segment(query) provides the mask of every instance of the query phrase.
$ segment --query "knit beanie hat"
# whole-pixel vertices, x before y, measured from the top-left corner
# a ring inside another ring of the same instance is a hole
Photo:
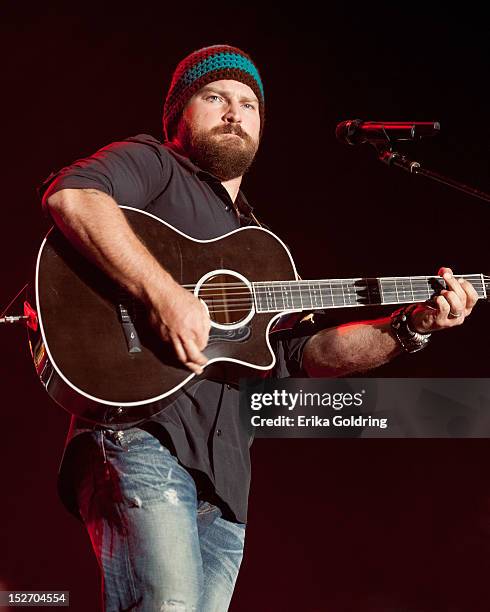
[[[259,101],[260,127],[260,135],[262,134],[264,119],[264,96],[263,85],[258,70],[248,55],[239,49],[228,45],[215,45],[197,50],[186,57],[180,62],[174,72],[164,105],[163,116],[163,126],[166,139],[171,140],[176,125],[180,115],[190,98],[206,84],[222,79],[239,81],[247,85],[253,90]]]

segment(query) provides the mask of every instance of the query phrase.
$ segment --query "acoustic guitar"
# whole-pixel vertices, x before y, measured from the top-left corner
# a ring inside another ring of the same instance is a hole
[[[232,376],[265,372],[274,366],[276,360],[269,341],[269,332],[281,316],[305,311],[419,302],[434,298],[445,286],[443,278],[433,276],[308,280],[299,280],[292,257],[283,242],[269,230],[256,227],[240,228],[214,240],[194,240],[148,212],[122,207],[131,227],[154,256],[176,281],[206,303],[211,321],[209,341],[203,353],[210,359],[199,378],[177,360],[171,345],[162,341],[149,324],[143,307],[73,248],[59,230],[53,228],[42,243],[37,260],[35,278],[26,308],[29,313],[29,341],[36,370],[49,395],[68,411],[93,423],[126,426],[136,423],[163,410],[183,387],[203,377],[227,380]],[[463,275],[472,283],[481,299],[488,296],[490,278],[481,274]]]

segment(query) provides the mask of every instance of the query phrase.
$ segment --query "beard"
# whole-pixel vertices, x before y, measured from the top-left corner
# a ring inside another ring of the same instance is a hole
[[[198,167],[214,175],[222,181],[226,181],[243,176],[250,167],[255,157],[258,147],[258,141],[254,141],[238,124],[226,124],[206,131],[193,128],[183,117],[178,127],[178,138],[187,155]],[[233,134],[237,137],[219,138],[221,134]]]

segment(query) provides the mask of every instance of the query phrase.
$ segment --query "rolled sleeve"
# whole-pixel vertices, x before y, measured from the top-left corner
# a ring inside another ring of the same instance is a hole
[[[274,378],[303,377],[308,376],[302,367],[303,355],[306,344],[310,338],[315,332],[314,326],[311,319],[307,317],[307,312],[300,315],[287,315],[291,320],[286,319],[285,329],[278,331],[272,333],[270,339],[272,348],[276,357],[276,364],[269,375]]]
[[[118,204],[143,209],[163,191],[170,180],[171,173],[167,150],[152,136],[141,135],[122,141],[113,143],[99,150],[91,156],[76,161],[49,176],[39,189],[40,196],[51,195],[63,189],[95,189],[111,196]]]
[[[335,309],[331,311],[324,311],[304,312],[285,316],[283,327],[285,328],[271,334],[271,346],[275,353],[277,361],[276,365],[271,372],[271,376],[276,378],[297,377],[308,377],[303,367],[303,357],[306,344],[311,337],[322,330],[341,326],[353,322],[375,320],[381,317],[388,316],[393,306],[382,307],[372,306],[360,309]]]

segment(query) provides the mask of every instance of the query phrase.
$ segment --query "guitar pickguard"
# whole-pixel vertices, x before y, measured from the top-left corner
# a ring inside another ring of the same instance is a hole
[[[211,328],[209,336],[208,345],[214,342],[220,341],[233,342],[242,342],[246,340],[250,337],[251,333],[251,329],[249,325],[245,325],[239,328],[233,329],[224,330],[226,329],[218,329],[214,327]]]

